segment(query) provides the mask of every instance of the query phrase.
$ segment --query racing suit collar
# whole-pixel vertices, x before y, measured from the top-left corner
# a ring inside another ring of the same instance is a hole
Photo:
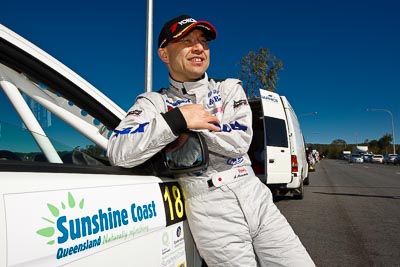
[[[205,87],[208,88],[208,76],[206,72],[203,76],[203,78],[197,81],[191,82],[179,82],[175,80],[170,76],[169,75],[170,88],[172,88],[178,91],[182,94],[189,94],[191,95],[195,93],[196,89],[203,88]]]

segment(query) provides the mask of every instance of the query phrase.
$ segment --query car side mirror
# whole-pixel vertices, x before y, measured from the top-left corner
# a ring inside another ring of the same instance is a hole
[[[177,139],[151,158],[142,164],[133,168],[132,171],[137,174],[150,175],[161,177],[173,177],[177,175],[188,173],[199,172],[204,170],[208,167],[209,161],[209,152],[204,137],[198,132],[187,131],[181,134]]]
[[[162,152],[164,163],[168,170],[173,174],[180,174],[184,173],[202,171],[208,167],[209,159],[209,155],[206,143],[204,137],[198,132],[186,132],[179,135],[178,140],[176,140],[164,148]]]

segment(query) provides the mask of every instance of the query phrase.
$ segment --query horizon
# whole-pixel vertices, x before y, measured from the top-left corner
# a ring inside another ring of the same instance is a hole
[[[340,0],[333,3],[298,2],[293,0],[285,3],[269,2],[248,2],[244,5],[204,1],[200,4],[174,1],[154,3],[153,40],[153,91],[168,85],[168,74],[163,64],[158,58],[155,43],[163,23],[171,18],[183,13],[189,14],[198,20],[207,20],[217,28],[218,37],[211,45],[211,65],[207,72],[210,77],[226,78],[237,77],[239,70],[238,62],[250,51],[257,51],[262,47],[269,48],[271,53],[282,60],[284,69],[278,73],[279,78],[276,92],[287,97],[297,114],[307,143],[329,144],[336,139],[342,139],[349,143],[355,143],[366,140],[379,140],[383,135],[400,131],[400,112],[398,102],[400,98],[399,64],[400,58],[400,2],[384,0],[379,3],[369,0],[361,2]],[[9,1],[4,4],[0,23],[41,48],[80,75],[125,110],[129,109],[137,95],[144,92],[145,78],[146,2],[132,3],[117,0],[112,4],[102,3],[92,4],[73,1],[61,2],[56,6],[49,1],[42,1],[38,3]],[[385,111],[368,112],[367,109],[388,110],[392,115]],[[395,144],[400,143],[400,134],[395,134]],[[391,115],[395,126],[392,130]]]

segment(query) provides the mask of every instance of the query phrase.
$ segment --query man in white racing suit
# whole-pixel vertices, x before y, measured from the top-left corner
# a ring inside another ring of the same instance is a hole
[[[247,154],[252,138],[252,117],[245,93],[239,80],[233,79],[218,81],[208,78],[206,71],[209,65],[210,53],[208,42],[216,38],[216,30],[209,22],[196,20],[186,15],[181,15],[166,23],[160,33],[158,43],[158,54],[169,70],[169,87],[158,92],[144,93],[138,96],[133,106],[109,139],[108,155],[112,164],[125,167],[134,167],[144,162],[175,140],[188,129],[199,131],[205,138],[210,154],[209,166],[202,174],[181,176],[178,180],[184,193],[186,212],[191,231],[200,254],[209,267],[216,266],[314,266],[313,261],[285,218],[279,211],[273,202],[270,190],[255,175],[251,167],[251,162]]]

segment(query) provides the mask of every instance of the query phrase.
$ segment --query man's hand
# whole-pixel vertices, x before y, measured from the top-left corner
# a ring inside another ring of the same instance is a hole
[[[218,124],[220,123],[217,117],[212,115],[212,114],[205,110],[203,106],[200,104],[189,104],[179,107],[179,108],[185,119],[187,126],[188,129],[206,129],[214,131],[221,131],[219,130],[221,129],[213,124]]]

